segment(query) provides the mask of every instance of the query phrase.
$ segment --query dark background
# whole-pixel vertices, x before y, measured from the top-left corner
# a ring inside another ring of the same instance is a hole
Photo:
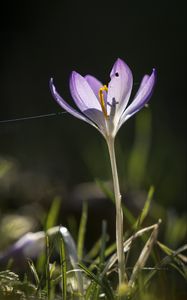
[[[186,12],[185,1],[106,1],[57,1],[6,1],[4,9],[1,9],[1,34],[0,102],[1,100],[0,120],[31,116],[61,111],[60,107],[53,100],[49,90],[49,80],[52,75],[58,89],[66,100],[71,102],[68,83],[71,70],[75,70],[84,75],[90,73],[107,83],[109,79],[109,73],[113,64],[117,57],[123,58],[132,70],[135,83],[139,82],[145,73],[150,73],[154,66],[158,72],[158,80],[149,108],[151,116],[151,145],[143,180],[138,188],[147,191],[151,183],[156,187],[155,201],[167,207],[173,207],[180,215],[186,208],[186,156],[185,129],[186,61]],[[61,194],[67,200],[72,187],[83,182],[93,182],[95,177],[106,180],[110,179],[110,167],[103,139],[96,130],[87,124],[67,114],[62,116],[4,124],[0,124],[0,160],[11,162],[12,169],[1,184],[1,197],[2,207],[18,208],[22,201],[32,201],[50,203],[53,196]],[[133,185],[128,185],[128,175],[125,168],[133,146],[135,120],[137,116],[128,121],[119,132],[118,139],[124,160],[124,171],[118,157],[119,170],[125,174],[123,183],[128,196],[133,190]]]

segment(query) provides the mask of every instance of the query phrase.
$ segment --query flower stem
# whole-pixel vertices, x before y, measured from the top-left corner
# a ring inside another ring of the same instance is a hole
[[[121,204],[121,196],[119,184],[119,183],[116,160],[114,142],[114,138],[109,138],[107,141],[108,148],[110,157],[111,165],[113,180],[114,194],[115,198],[116,212],[116,241],[117,249],[118,267],[119,285],[120,285],[125,282],[126,277],[125,274],[125,264],[123,246],[123,214]]]

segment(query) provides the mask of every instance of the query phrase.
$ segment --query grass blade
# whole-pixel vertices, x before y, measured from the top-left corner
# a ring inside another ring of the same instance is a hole
[[[37,288],[39,287],[40,283],[39,277],[33,262],[33,261],[29,259],[27,260],[30,268],[33,274],[36,284]]]
[[[84,271],[87,276],[103,289],[103,290],[106,294],[108,298],[107,299],[113,300],[114,298],[114,296],[111,290],[108,286],[108,285],[103,283],[101,279],[100,281],[100,276],[97,276],[92,272],[84,265],[81,263],[78,264],[80,268]]]
[[[145,286],[149,286],[148,285],[155,274],[156,274],[157,270],[165,267],[169,265],[171,265],[173,268],[172,261],[173,263],[173,258],[177,257],[181,258],[179,257],[183,254],[181,253],[187,250],[187,244],[186,244],[184,245],[175,251],[173,251],[172,255],[168,255],[163,258],[155,267],[156,268],[152,270],[145,279],[144,284]],[[181,269],[179,273],[183,276],[186,281],[187,279],[187,273],[185,269],[182,275],[181,273]],[[179,269],[177,268],[176,268],[177,270]],[[158,240],[157,243],[158,245]],[[160,242],[159,243],[160,245]]]
[[[124,253],[128,252],[130,248],[132,243],[136,238],[140,237],[147,232],[154,229],[157,225],[157,223],[152,225],[139,230],[124,242]],[[103,271],[104,274],[110,270],[112,266],[116,263],[117,259],[117,256],[115,252],[109,259],[105,266],[104,270]]]
[[[46,287],[47,295],[47,299],[50,300],[50,255],[49,242],[49,238],[47,234],[46,236],[46,265],[45,263],[46,269]]]
[[[133,287],[138,275],[140,270],[144,267],[147,260],[148,259],[152,249],[156,241],[158,235],[158,231],[160,223],[159,221],[153,230],[150,237],[146,243],[142,251],[141,252],[139,257],[133,269],[129,282],[129,286]]]
[[[90,285],[89,286],[86,291],[85,298],[85,300],[92,300],[93,299],[93,295],[95,290],[97,286],[97,283],[95,281],[91,281]]]
[[[67,270],[66,253],[64,240],[63,239],[61,235],[60,237],[59,248],[60,258],[60,262],[61,276],[62,292],[62,299],[65,300],[67,299],[67,273],[66,275]]]
[[[152,199],[153,199],[154,192],[154,188],[152,185],[149,189],[146,201],[145,202],[145,203],[140,215],[137,220],[134,226],[135,229],[138,229],[142,224],[144,220],[147,216],[149,212],[150,207]]]
[[[99,238],[92,247],[86,255],[84,259],[85,259],[85,261],[93,259],[98,255],[101,247],[101,238]]]
[[[105,252],[107,237],[107,223],[104,219],[103,221],[102,224],[102,231],[101,242],[101,246],[99,258],[99,268],[97,274],[98,279],[102,281],[102,279],[101,272],[104,267],[105,257]],[[93,300],[97,300],[99,297],[99,295],[101,290],[101,286],[99,285],[98,284],[95,288],[93,295],[94,294]]]
[[[76,246],[74,241],[71,235],[67,229],[68,228],[62,227],[60,227],[59,231],[63,238],[64,242],[66,246],[67,252],[70,259],[72,265],[74,269],[77,269],[78,265],[78,259],[77,255]],[[77,279],[78,286],[80,294],[83,294],[83,281],[81,272],[77,271],[79,272],[75,272]]]
[[[102,270],[105,260],[105,251],[107,239],[107,222],[104,220],[103,219],[102,226],[102,232],[101,243],[100,258],[100,267]]]
[[[61,198],[57,196],[58,197],[55,197],[51,205],[50,209],[48,213],[45,227],[46,229],[47,230],[52,227],[56,225],[57,220],[60,208],[61,202]]]
[[[145,176],[146,167],[148,159],[151,141],[151,114],[149,110],[144,110],[139,114],[138,114],[135,120],[135,129],[134,144],[131,150],[127,165],[127,169],[128,173],[127,176],[129,183],[129,185],[134,188],[132,189],[137,189],[140,187]]]
[[[88,210],[88,206],[86,202],[84,202],[83,205],[82,214],[79,229],[78,236],[77,249],[77,253],[79,261],[82,260],[83,256],[83,252],[84,246],[85,237],[87,221]]]

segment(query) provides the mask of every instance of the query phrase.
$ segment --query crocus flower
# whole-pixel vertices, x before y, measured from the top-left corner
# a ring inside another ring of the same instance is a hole
[[[76,246],[73,238],[67,228],[62,226],[56,226],[47,230],[47,232],[41,231],[35,233],[29,232],[24,235],[17,241],[13,245],[9,246],[6,250],[0,253],[0,265],[6,265],[12,258],[18,267],[24,267],[25,260],[29,258],[34,259],[38,257],[45,249],[46,245],[46,234],[50,237],[59,236],[63,239],[67,251],[66,251],[70,261],[74,269],[74,270],[78,270],[78,259],[76,250]],[[82,275],[80,271],[76,272],[77,282],[77,287],[82,294],[83,288]]]
[[[12,258],[18,263],[20,264],[25,261],[23,260],[28,257],[33,259],[37,257],[45,248],[45,233],[42,231],[40,231],[35,233],[29,232],[24,235],[17,241],[7,249],[3,252],[0,252],[0,264],[4,264],[6,263]]]
[[[139,88],[132,102],[128,106],[133,84],[133,78],[131,70],[124,61],[118,58],[114,64],[110,74],[110,81],[108,85],[104,85],[96,78],[90,75],[82,76],[78,72],[73,71],[70,78],[70,89],[72,97],[79,110],[73,108],[59,95],[53,83],[53,79],[50,80],[50,86],[53,97],[62,108],[74,116],[88,123],[97,128],[100,132],[107,140],[115,137],[118,131],[123,124],[125,122],[133,115],[141,109],[149,100],[152,94],[153,88],[155,84],[156,72],[154,68],[151,75],[144,75]]]

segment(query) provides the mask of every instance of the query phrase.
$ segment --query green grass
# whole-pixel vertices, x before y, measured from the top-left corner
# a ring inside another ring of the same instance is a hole
[[[187,250],[187,245],[183,245],[176,250],[172,249],[163,243],[159,241],[158,236],[161,224],[160,221],[150,226],[146,227],[143,225],[149,213],[151,201],[153,197],[154,190],[152,186],[148,191],[148,195],[143,208],[137,219],[133,216],[131,219],[131,230],[126,238],[124,245],[124,250],[126,254],[126,270],[128,277],[128,282],[118,288],[118,281],[116,259],[116,247],[115,243],[111,243],[107,230],[107,224],[104,220],[101,227],[101,234],[98,240],[88,252],[85,251],[85,235],[87,227],[87,221],[89,217],[88,212],[87,204],[84,203],[78,231],[77,246],[67,228],[60,226],[55,226],[57,221],[57,216],[60,208],[59,199],[55,199],[50,208],[44,227],[46,230],[45,247],[41,253],[38,253],[38,259],[27,258],[27,267],[24,273],[17,274],[10,269],[0,271],[0,300],[24,300],[28,299],[43,300],[59,300],[80,299],[89,300],[106,299],[111,300],[115,299],[134,300],[154,300],[161,299],[182,300],[186,292],[187,272],[187,258],[186,254]],[[173,282],[172,290],[170,291],[169,281]],[[180,290],[176,290],[178,285],[182,287]]]

